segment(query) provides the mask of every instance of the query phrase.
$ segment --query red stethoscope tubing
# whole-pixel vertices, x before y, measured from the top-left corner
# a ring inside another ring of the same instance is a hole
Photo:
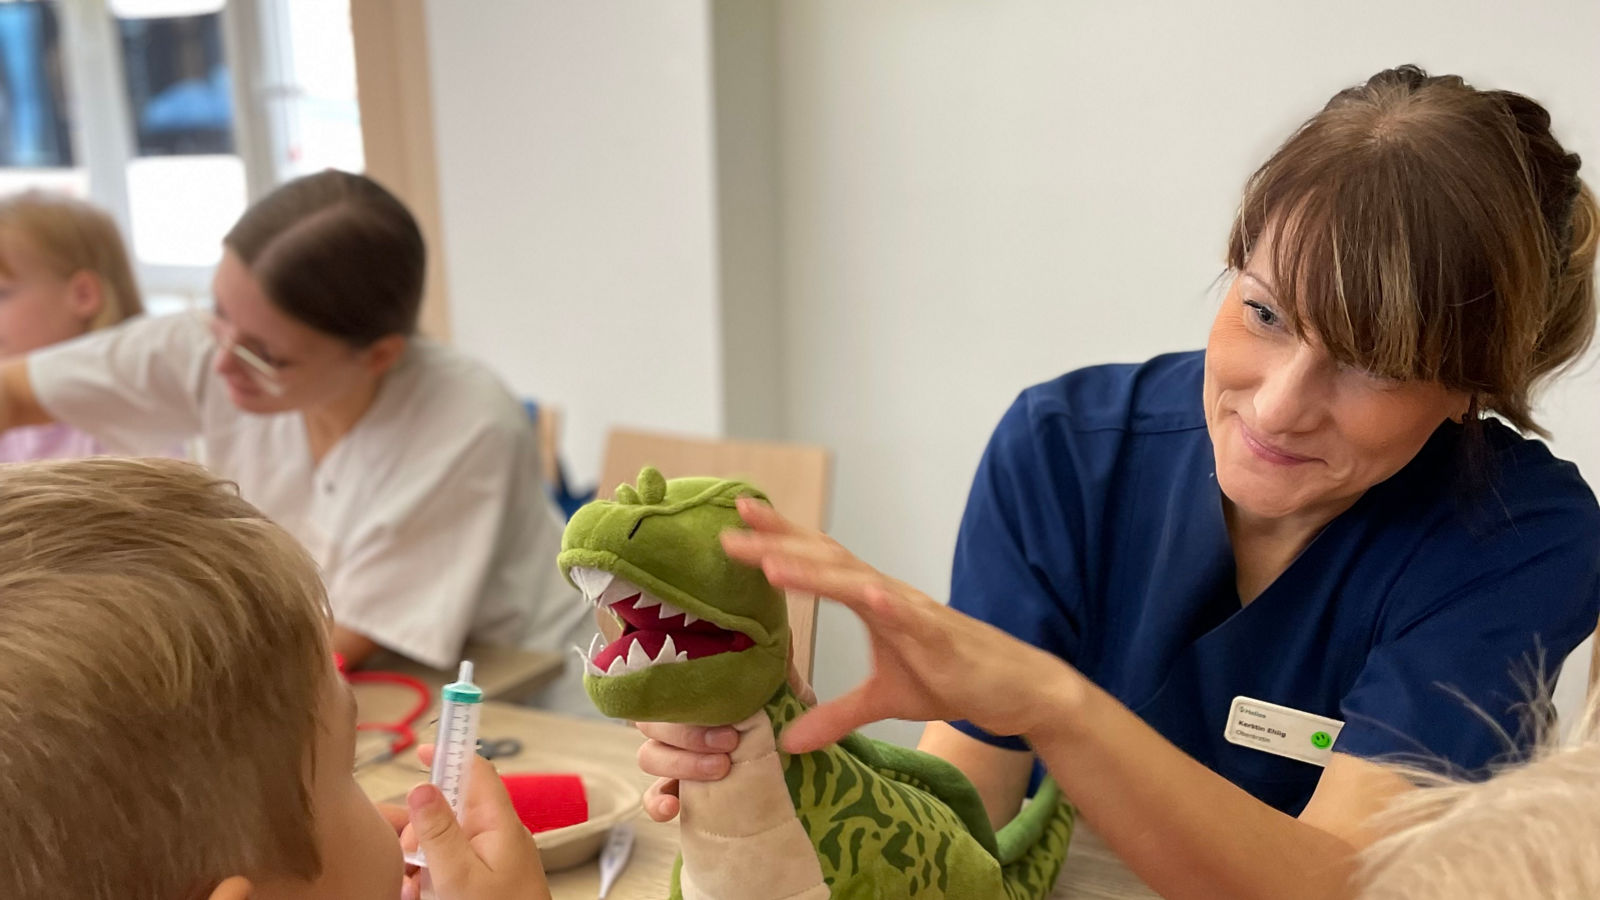
[[[416,701],[401,718],[393,722],[359,722],[356,727],[358,731],[383,731],[393,735],[389,749],[390,756],[398,755],[416,744],[414,726],[432,705],[432,693],[428,686],[415,677],[392,672],[372,671],[344,672],[344,661],[336,656],[336,663],[347,681],[353,685],[364,683],[389,684],[407,688],[416,694]]]

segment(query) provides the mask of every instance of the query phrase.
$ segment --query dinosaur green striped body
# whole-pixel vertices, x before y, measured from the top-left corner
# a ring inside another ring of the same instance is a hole
[[[717,782],[684,782],[680,788],[683,857],[673,875],[672,897],[690,900],[1042,900],[1049,895],[1066,855],[1074,814],[1050,780],[1020,814],[996,834],[976,791],[960,771],[942,759],[853,734],[816,752],[790,755],[779,752],[777,738],[805,709],[783,679],[789,638],[784,597],[758,571],[734,564],[722,553],[717,535],[740,524],[733,500],[758,493],[744,483],[706,479],[667,480],[648,468],[634,486],[618,488],[618,501],[590,504],[573,517],[563,541],[561,568],[590,601],[614,614],[623,630],[621,637],[584,655],[586,689],[602,713],[619,718],[733,726],[741,737],[729,776]]]
[[[817,752],[787,756],[783,773],[798,816],[814,846],[834,898],[990,898],[1010,900],[1036,900],[1047,896],[1059,872],[1073,828],[1073,814],[1051,784],[1039,807],[1024,812],[1012,827],[1041,827],[1039,837],[1009,866],[1001,865],[998,846],[977,793],[959,772],[939,758],[854,736]],[[766,707],[778,733],[804,709],[799,700],[785,689]]]

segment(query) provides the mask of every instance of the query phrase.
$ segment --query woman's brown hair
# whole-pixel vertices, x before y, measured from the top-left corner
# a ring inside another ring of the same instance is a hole
[[[268,297],[285,313],[318,330],[361,348],[392,334],[410,335],[415,332],[422,299],[426,256],[423,238],[413,216],[397,198],[366,176],[328,169],[281,185],[248,209],[224,238],[224,245],[235,253],[253,274]]]
[[[1292,135],[1250,179],[1229,238],[1227,263],[1239,271],[1264,232],[1270,229],[1277,294],[1284,314],[1298,333],[1314,335],[1338,361],[1389,379],[1435,381],[1473,396],[1474,410],[1497,413],[1523,432],[1545,433],[1533,418],[1531,395],[1543,380],[1583,355],[1595,332],[1595,265],[1600,209],[1579,175],[1580,160],[1552,136],[1549,113],[1536,101],[1509,91],[1476,89],[1457,76],[1432,76],[1410,65],[1379,72],[1363,84],[1342,91]]]

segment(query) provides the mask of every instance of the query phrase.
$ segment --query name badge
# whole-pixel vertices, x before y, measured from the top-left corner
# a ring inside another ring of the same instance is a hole
[[[1333,746],[1343,726],[1341,721],[1251,698],[1240,696],[1233,699],[1225,725],[1224,738],[1233,744],[1325,767],[1331,758]]]

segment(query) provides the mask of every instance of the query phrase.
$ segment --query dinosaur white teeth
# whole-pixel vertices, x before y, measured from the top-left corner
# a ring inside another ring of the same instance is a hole
[[[665,601],[659,601],[659,608],[657,614],[660,620],[664,622],[667,620],[685,615],[685,611],[679,609]]]
[[[640,589],[623,579],[615,578],[607,583],[604,590],[596,595],[596,603],[603,607],[610,607],[618,602],[640,594]]]
[[[653,659],[640,640],[635,640],[630,644],[628,652],[614,658],[606,669],[602,670],[594,660],[606,646],[601,635],[595,635],[591,642],[590,651],[586,654],[574,645],[573,650],[583,660],[585,673],[592,675],[614,677],[640,671],[658,665],[687,662],[689,657],[686,651],[678,649],[672,636],[667,634],[661,647]]]
[[[684,611],[684,626],[686,627],[700,620],[700,618],[691,613]]]
[[[573,646],[573,651],[578,654],[583,664],[585,673],[589,675],[603,675],[604,673],[593,661],[593,651],[586,655],[579,646]]]
[[[594,661],[584,653],[584,649],[573,643],[573,653],[578,653],[578,659],[584,661],[584,670],[588,674],[596,674],[600,673],[600,668],[595,665]]]
[[[631,645],[627,657],[627,671],[639,671],[649,667],[653,663],[643,646],[641,641],[635,640]]]
[[[661,600],[646,592],[641,592],[634,604],[634,610],[640,610],[657,606],[662,604]]]
[[[659,665],[665,663],[687,661],[687,654],[679,652],[676,648],[672,636],[668,634],[661,649],[651,665]]]
[[[570,571],[572,579],[586,599],[593,603],[598,603],[601,596],[611,584],[616,577],[612,574],[589,567],[573,567]]]

